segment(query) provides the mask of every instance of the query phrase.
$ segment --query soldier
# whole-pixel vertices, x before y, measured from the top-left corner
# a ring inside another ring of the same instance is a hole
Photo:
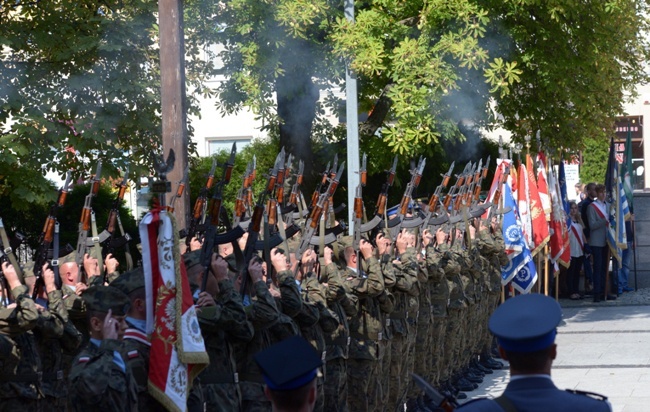
[[[242,410],[249,411],[270,411],[271,405],[264,393],[264,380],[257,367],[252,360],[252,355],[269,346],[271,341],[269,329],[279,320],[280,315],[275,302],[264,280],[264,271],[260,260],[254,258],[248,265],[248,270],[241,275],[250,277],[250,284],[242,298],[245,312],[254,329],[253,339],[249,343],[233,342],[233,351],[235,356],[242,397]],[[241,278],[238,277],[234,287],[240,290]]]
[[[74,410],[81,411],[93,410],[108,411],[137,411],[137,385],[129,364],[125,361],[131,356],[140,356],[136,353],[127,353],[127,348],[121,340],[126,329],[125,317],[128,312],[130,302],[128,297],[118,289],[110,286],[92,286],[84,292],[83,297],[88,310],[90,342],[74,360],[69,376],[70,402]]]
[[[205,401],[205,410],[224,411],[236,411],[241,410],[241,393],[238,383],[239,379],[232,346],[234,341],[245,345],[253,338],[254,332],[252,323],[247,320],[241,298],[235,289],[228,275],[228,263],[220,256],[213,253],[210,270],[206,271],[200,263],[200,252],[196,251],[185,254],[185,264],[187,268],[188,277],[202,285],[202,276],[209,276],[206,285],[206,290],[201,292],[196,303],[199,322],[210,360],[208,367],[202,371],[199,377]]]
[[[56,289],[54,278],[54,272],[50,269],[43,269],[44,288],[36,300],[37,306],[40,313],[37,327],[33,331],[41,362],[41,368],[43,372],[41,378],[41,391],[44,398],[42,402],[43,410],[60,411],[66,411],[68,392],[65,368],[69,365],[64,362],[64,356],[71,357],[75,355],[82,342],[83,336],[74,326],[70,320],[62,298],[62,292]],[[33,271],[25,271],[26,275],[33,275]]]
[[[29,295],[27,287],[21,284],[20,280],[13,266],[3,261],[2,270],[14,303],[0,309],[0,335],[4,337],[4,345],[6,355],[2,356],[0,375],[0,411],[14,411],[19,410],[28,412],[38,410],[40,362],[33,337],[29,332],[37,326],[39,315],[37,307]]]
[[[409,353],[415,333],[416,320],[414,316],[409,316],[409,312],[418,313],[417,300],[413,306],[410,301],[414,294],[418,293],[417,286],[418,265],[416,255],[414,234],[404,230],[398,234],[395,243],[395,248],[397,252],[396,258],[387,263],[382,265],[383,272],[392,271],[395,282],[393,294],[395,301],[394,309],[389,315],[392,338],[391,342],[390,369],[389,374],[390,378],[388,402],[385,407],[387,411],[394,411],[405,402],[405,394],[412,370],[412,363],[409,359]]]
[[[357,272],[357,253],[351,245],[353,240],[349,236],[342,239],[342,246],[343,260],[346,264],[344,284],[358,298],[357,311],[357,316],[348,319],[350,330],[351,342],[348,363],[348,404],[351,410],[360,412],[369,411],[377,402],[377,398],[381,392],[378,383],[383,334],[383,325],[380,304],[390,299],[384,288],[384,281],[377,258],[373,254],[372,245],[363,238],[360,243],[360,253],[366,264],[367,271]]]
[[[324,367],[325,375],[324,391],[325,395],[325,410],[329,412],[348,412],[348,406],[347,400],[348,394],[347,373],[348,369],[347,362],[349,353],[350,337],[348,318],[352,317],[357,315],[357,298],[346,289],[337,266],[332,260],[334,252],[332,248],[325,247],[323,257],[324,265],[321,269],[319,280],[326,296],[327,307],[334,312],[339,322],[338,327],[330,333],[325,333],[326,349],[326,363]]]

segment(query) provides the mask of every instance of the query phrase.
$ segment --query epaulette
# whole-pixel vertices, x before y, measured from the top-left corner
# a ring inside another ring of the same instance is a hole
[[[602,401],[607,401],[607,396],[606,396],[592,392],[585,391],[572,389],[566,389],[564,390],[568,392],[574,394],[586,396],[591,398],[594,399]]]

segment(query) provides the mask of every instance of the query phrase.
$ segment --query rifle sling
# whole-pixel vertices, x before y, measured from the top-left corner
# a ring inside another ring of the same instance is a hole
[[[93,248],[91,254],[98,260],[99,275],[103,277],[104,273],[104,263],[102,257],[101,251],[101,247],[99,241],[99,235],[96,222],[96,216],[93,210],[91,213],[91,228],[92,234]]]
[[[59,265],[59,259],[60,243],[59,234],[60,226],[58,220],[56,220],[55,225],[53,237],[53,258],[51,264],[54,274],[55,282],[57,289],[61,289],[62,283],[60,276]]]
[[[4,248],[4,252],[7,256],[10,262],[14,268],[21,282],[23,282],[23,274],[22,270],[18,264],[17,260],[12,248],[11,248],[5,228],[1,218],[0,219],[0,239],[2,240],[2,244]]]

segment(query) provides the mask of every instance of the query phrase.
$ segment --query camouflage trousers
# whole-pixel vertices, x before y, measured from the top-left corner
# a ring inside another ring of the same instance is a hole
[[[418,360],[414,364],[414,373],[431,382],[429,374],[430,375],[433,353],[433,349],[430,344],[430,336],[431,316],[420,316],[417,325],[415,338],[415,342],[413,346],[413,358]],[[421,391],[411,378],[408,385],[407,398],[411,399],[417,397],[421,392]]]
[[[203,396],[205,403],[205,410],[210,411],[220,411],[227,412],[231,411],[235,412],[240,410],[241,404],[241,396],[239,390],[238,385],[233,383],[226,383],[222,384],[202,384]]]
[[[389,396],[388,403],[385,404],[385,411],[395,411],[402,394],[402,389],[406,382],[404,382],[404,376],[406,357],[405,351],[407,347],[406,342],[406,338],[404,335],[395,333],[391,341],[391,348],[389,376]]]
[[[324,411],[329,412],[348,412],[348,404],[347,365],[347,360],[342,358],[338,358],[327,361],[326,367],[324,387],[325,402]]]
[[[380,386],[378,378],[379,363],[377,360],[359,359],[348,359],[348,368],[347,372],[348,380],[348,405],[351,411],[358,412],[367,412],[374,410],[380,391]],[[370,409],[371,405],[373,409]]]
[[[427,377],[429,381],[436,384],[447,379],[447,364],[445,356],[445,346],[446,342],[448,316],[435,316],[432,322],[429,331],[430,335],[430,355],[429,359],[430,371]]]
[[[245,382],[240,382],[240,388],[242,396],[242,410],[246,412],[270,412],[272,408],[271,402],[266,397],[263,384],[255,382],[243,381]]]

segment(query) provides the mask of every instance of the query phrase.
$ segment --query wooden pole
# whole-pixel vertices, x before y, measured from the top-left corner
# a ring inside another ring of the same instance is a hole
[[[171,197],[175,193],[178,182],[183,178],[183,173],[188,163],[188,143],[186,121],[185,90],[183,19],[183,11],[182,0],[159,0],[159,24],[161,79],[161,100],[163,155],[166,160],[170,150],[174,150],[176,159],[174,169],[166,176],[172,184],[172,193],[167,195],[167,205]],[[187,185],[182,198],[176,201],[174,214],[179,230],[187,227],[189,209],[189,185]]]

